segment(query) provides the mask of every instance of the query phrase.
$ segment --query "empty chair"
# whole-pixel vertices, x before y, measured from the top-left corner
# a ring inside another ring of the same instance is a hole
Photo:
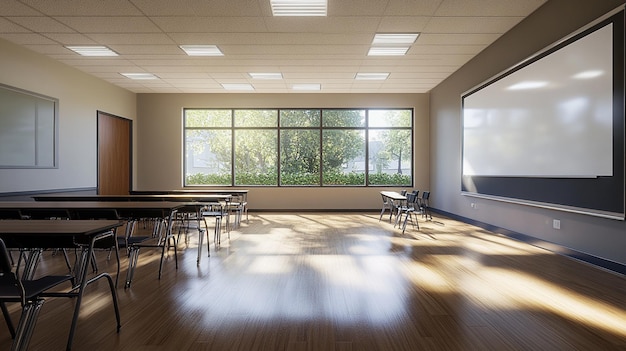
[[[430,192],[428,191],[424,191],[421,198],[419,203],[420,211],[422,215],[422,217],[428,220],[432,220],[431,212],[430,209],[429,200]]]
[[[17,275],[13,272],[8,253],[4,241],[0,239],[0,304],[8,328],[13,338],[12,350],[26,350],[28,346],[39,313],[44,301],[45,292],[67,281],[71,281],[73,277],[69,275],[53,276],[45,276],[37,279],[29,280],[24,280],[18,279]],[[5,304],[9,302],[19,302],[23,308],[17,329],[15,329]]]
[[[127,248],[129,259],[129,263],[125,285],[126,289],[131,285],[141,248],[157,248],[161,251],[158,275],[159,280],[161,277],[164,257],[166,252],[170,247],[174,247],[175,266],[178,270],[177,249],[177,240],[172,231],[173,218],[177,215],[175,210],[170,213],[166,213],[163,209],[130,209],[120,210],[120,216],[129,220],[126,232],[124,239],[118,242],[118,246]],[[150,219],[154,221],[152,236],[140,236],[134,235],[137,221],[144,219]]]
[[[208,227],[207,218],[215,218],[214,237],[214,244],[217,249],[221,243],[221,235],[222,221],[226,214],[226,210],[225,206],[218,202],[216,203],[211,203],[206,205],[200,212],[204,222],[207,234],[207,249],[208,247],[209,238],[208,235]]]
[[[415,201],[417,200],[411,201],[410,202],[409,195],[410,197],[411,195],[414,200],[419,194],[419,190],[414,190],[410,193],[407,196],[406,190],[404,190],[404,194],[401,194],[407,197],[407,200],[402,203],[397,208],[396,221],[394,225],[399,227],[403,223],[402,219],[403,215],[406,215],[407,210],[414,207],[415,205]]]
[[[380,221],[387,210],[390,212],[390,219],[394,209],[394,205],[392,200],[386,196],[381,194],[383,203],[380,215],[379,220]]]
[[[404,235],[408,221],[411,221],[412,225],[419,230],[419,225],[417,217],[417,213],[420,211],[418,199],[418,192],[414,192],[407,195],[407,202],[406,206],[403,210],[404,218],[402,225],[402,232]]]
[[[71,212],[71,218],[78,220],[121,220],[116,210],[114,209],[101,209],[89,208],[87,209],[76,209]],[[118,242],[124,238],[117,237],[117,234],[112,237],[97,241],[95,244],[95,249],[103,249],[114,252],[116,257],[117,267],[116,281],[115,285],[117,286],[120,270],[119,246]],[[97,262],[95,256],[92,256],[92,265],[94,272],[98,271]],[[117,233],[117,227],[113,230]]]

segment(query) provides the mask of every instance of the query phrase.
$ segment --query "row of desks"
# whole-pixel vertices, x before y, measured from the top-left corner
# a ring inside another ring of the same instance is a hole
[[[124,221],[114,220],[62,220],[58,221],[42,220],[0,220],[0,236],[9,247],[23,249],[36,248],[51,245],[57,248],[68,246],[76,247],[76,243],[82,243],[85,259],[81,260],[75,270],[80,276],[76,277],[76,303],[66,349],[71,349],[72,341],[78,319],[84,289],[93,280],[106,277],[110,280],[108,273],[103,273],[94,278],[87,279],[88,267],[96,242],[115,235],[115,228],[123,225]],[[61,209],[67,210],[70,214],[85,210],[98,210],[113,209],[117,211],[119,216],[125,219],[151,217],[171,216],[181,208],[199,208],[208,202],[230,201],[234,194],[210,193],[203,191],[202,193],[154,194],[108,195],[43,195],[34,197],[36,201],[0,202],[0,209],[18,210],[27,215],[31,211]],[[117,297],[113,290],[113,301],[117,308]],[[202,251],[199,243],[198,260]],[[118,317],[118,329],[120,324]],[[33,273],[24,272],[29,275]]]

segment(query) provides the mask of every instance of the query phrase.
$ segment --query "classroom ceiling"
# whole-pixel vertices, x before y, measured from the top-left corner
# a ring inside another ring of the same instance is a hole
[[[274,17],[268,0],[0,0],[0,37],[136,93],[232,93],[241,91],[225,91],[222,84],[252,84],[255,93],[292,93],[294,84],[320,84],[322,93],[424,93],[429,91],[543,4],[547,0],[328,0],[327,17]],[[404,56],[368,56],[375,33],[421,33]],[[67,49],[67,45],[104,45],[119,53],[118,57],[83,57]],[[225,56],[199,57],[187,56],[178,45],[216,44]],[[389,73],[387,80],[355,80],[356,73]],[[252,79],[250,73],[280,72],[284,78],[277,80]],[[151,80],[131,80],[120,73],[152,73],[159,78]]]

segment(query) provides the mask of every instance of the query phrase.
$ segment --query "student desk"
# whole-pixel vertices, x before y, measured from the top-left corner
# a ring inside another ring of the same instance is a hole
[[[85,220],[70,221],[58,220],[53,221],[49,220],[2,220],[0,224],[0,236],[5,242],[7,247],[25,249],[34,249],[30,255],[40,255],[42,248],[72,248],[81,247],[82,253],[76,271],[74,286],[68,293],[50,293],[46,296],[72,297],[76,299],[72,321],[67,344],[67,350],[71,349],[73,338],[78,320],[83,294],[87,285],[101,278],[106,278],[109,282],[117,323],[117,331],[121,328],[120,316],[116,294],[112,279],[108,273],[102,273],[87,280],[88,265],[96,242],[114,236],[114,229],[123,224],[119,221],[113,220],[103,220],[99,221]],[[21,330],[24,328],[18,328],[18,332],[23,332],[26,338],[30,337],[31,330]],[[26,277],[33,272],[25,272]]]

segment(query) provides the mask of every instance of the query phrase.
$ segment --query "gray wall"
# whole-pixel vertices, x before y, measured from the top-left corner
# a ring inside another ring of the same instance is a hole
[[[0,194],[60,189],[93,188],[97,186],[97,127],[96,111],[99,110],[131,119],[135,119],[136,107],[136,94],[116,86],[64,64],[4,40],[0,39],[0,83],[14,87],[59,99],[59,157],[57,169],[0,169]]]
[[[461,94],[469,89],[530,56],[556,41],[621,5],[625,1],[593,0],[550,0],[527,18],[434,89],[430,95],[431,179],[431,205],[443,211],[558,244],[565,247],[620,263],[626,264],[626,222],[502,202],[462,196],[460,192],[461,180]],[[552,219],[561,220],[561,230],[553,229]]]

